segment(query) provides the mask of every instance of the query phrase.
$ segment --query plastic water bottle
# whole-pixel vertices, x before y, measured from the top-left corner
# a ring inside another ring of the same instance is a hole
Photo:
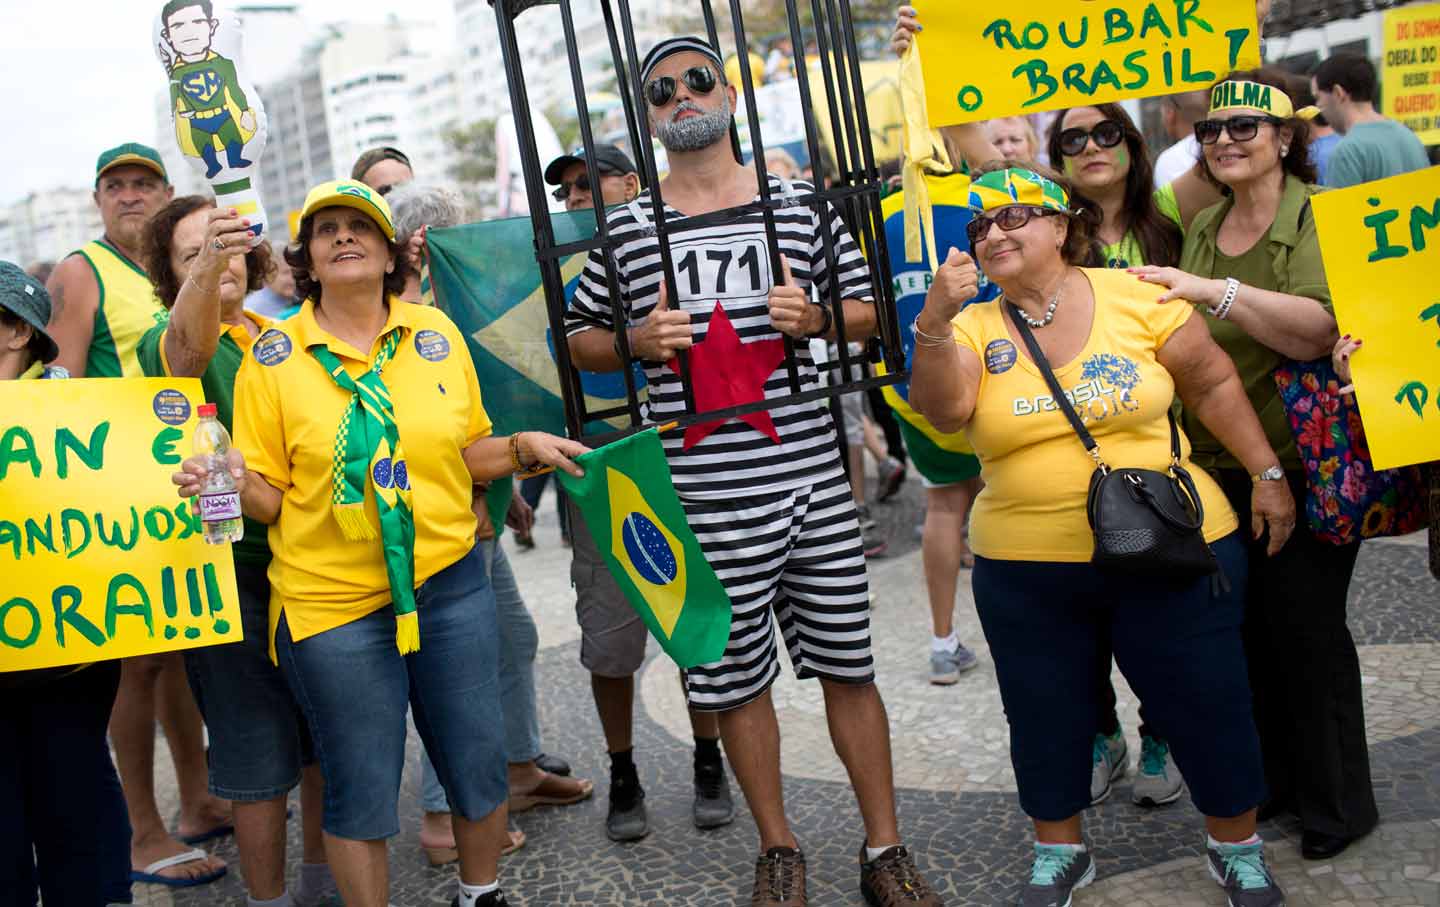
[[[206,483],[198,499],[205,543],[214,544],[240,541],[243,537],[243,526],[239,493],[228,463],[231,440],[227,430],[218,420],[216,404],[201,404],[198,409],[199,420],[194,437],[194,454],[207,458],[208,475]]]

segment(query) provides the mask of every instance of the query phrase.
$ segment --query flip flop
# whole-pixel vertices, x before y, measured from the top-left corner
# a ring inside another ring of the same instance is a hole
[[[225,823],[200,833],[187,836],[177,836],[181,842],[188,845],[195,846],[214,840],[232,835],[234,831],[234,823]],[[287,820],[289,815],[287,811]]]
[[[457,848],[435,847],[421,847],[430,866],[437,867],[459,862],[459,852]],[[516,852],[524,846],[527,840],[525,833],[517,829],[507,829],[508,844],[501,849],[499,856],[504,857]]]
[[[175,878],[158,875],[164,869],[207,859],[210,855],[202,849],[197,848],[192,850],[153,862],[140,871],[131,870],[131,881],[136,882],[160,885],[173,888],[184,888],[195,887],[211,883],[226,875],[228,866],[199,877],[191,878]]]
[[[509,798],[509,813],[514,814],[527,811],[538,806],[560,806],[574,804],[589,798],[593,792],[593,783],[588,780],[580,780],[560,777],[547,772],[542,780],[532,789],[524,793],[511,794]]]

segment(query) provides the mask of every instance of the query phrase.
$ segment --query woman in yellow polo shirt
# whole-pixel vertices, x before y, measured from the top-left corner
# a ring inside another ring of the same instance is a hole
[[[305,302],[299,315],[261,334],[247,354],[236,379],[236,446],[231,458],[246,515],[270,526],[271,634],[275,656],[307,718],[326,783],[324,823],[327,856],[346,904],[383,907],[389,894],[385,839],[395,834],[408,705],[452,807],[460,865],[459,906],[503,907],[496,873],[509,787],[497,679],[498,650],[494,597],[476,546],[471,485],[543,462],[579,474],[571,460],[584,446],[536,431],[494,438],[463,336],[441,311],[399,300],[407,274],[386,200],[361,183],[338,181],[317,186],[306,199],[295,244],[285,253]],[[194,459],[175,477],[183,497],[197,494],[206,469]]]
[[[976,264],[952,248],[918,316],[910,403],[941,431],[965,430],[981,461],[984,483],[971,519],[975,602],[991,651],[1011,733],[1011,748],[1021,804],[1035,823],[1037,841],[1033,868],[1021,905],[1068,904],[1071,891],[1092,881],[1096,870],[1082,840],[1080,814],[1090,803],[1089,755],[1094,731],[1097,637],[1109,633],[1115,657],[1159,733],[1168,739],[1210,833],[1209,866],[1235,902],[1262,907],[1283,902],[1255,833],[1255,808],[1265,794],[1240,630],[1247,559],[1235,515],[1216,484],[1198,470],[1194,475],[1204,510],[1203,532],[1229,583],[1103,571],[1090,563],[1095,542],[1086,515],[1087,491],[1095,465],[1051,394],[1016,325],[1024,318],[1078,413],[1111,465],[1164,470],[1171,460],[1169,411],[1176,394],[1256,474],[1278,463],[1232,366],[1188,307],[1156,305],[1154,289],[1121,270],[1077,267],[1094,256],[1090,224],[1074,216],[1067,182],[1024,169],[979,168],[969,203],[977,212],[967,232],[985,274],[1003,289],[998,301],[961,307],[976,294]],[[1294,503],[1284,482],[1255,485],[1253,511],[1278,545],[1294,524]]]

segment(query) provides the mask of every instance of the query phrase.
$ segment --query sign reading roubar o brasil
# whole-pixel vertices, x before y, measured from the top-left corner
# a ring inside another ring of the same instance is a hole
[[[1425,144],[1440,144],[1440,4],[1406,6],[1386,11],[1383,18],[1384,48],[1382,83],[1383,111],[1385,115],[1402,123],[1416,133]]]
[[[78,379],[0,382],[0,577],[0,672],[43,668],[238,641],[242,636],[230,545],[206,545],[190,503],[179,499],[169,478],[188,453],[202,391],[196,379]]]
[[[919,38],[931,126],[938,126],[1206,88],[1232,71],[1260,65],[1255,0],[1033,0],[1009,5],[953,0],[914,0],[924,29]]]

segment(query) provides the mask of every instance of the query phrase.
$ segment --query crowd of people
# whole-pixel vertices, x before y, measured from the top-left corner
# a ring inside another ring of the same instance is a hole
[[[1306,476],[1272,373],[1284,362],[1330,359],[1344,381],[1362,340],[1338,334],[1309,202],[1318,185],[1350,186],[1430,165],[1418,138],[1375,112],[1376,73],[1362,57],[1336,56],[1306,80],[1264,68],[1162,102],[1173,146],[1156,155],[1121,104],[1058,111],[1042,140],[1026,117],[944,130],[965,179],[930,176],[932,200],[966,212],[940,224],[943,256],[916,294],[909,396],[796,403],[784,367],[768,376],[769,430],[731,419],[696,441],[662,436],[675,488],[701,549],[732,601],[731,637],[721,659],[679,672],[693,735],[693,825],[704,831],[733,822],[732,772],[758,830],[752,905],[806,905],[807,862],[782,796],[779,722],[771,696],[783,646],[796,676],[819,679],[832,743],[855,791],[858,886],[869,905],[942,905],[901,834],[892,773],[891,731],[871,649],[868,558],[884,552],[868,507],[867,449],[885,499],[914,466],[927,488],[922,558],[931,614],[931,682],[952,685],[979,662],[953,628],[957,585],[969,579],[1008,720],[1020,807],[1034,823],[1034,862],[1019,886],[1021,907],[1061,907],[1098,872],[1080,820],[1130,768],[1111,678],[1116,663],[1142,703],[1133,802],[1152,809],[1189,795],[1205,820],[1207,868],[1234,907],[1283,905],[1256,823],[1287,812],[1300,820],[1304,858],[1330,859],[1376,827],[1358,661],[1345,610],[1359,546],[1323,543],[1303,523]],[[501,511],[524,551],[541,485],[494,505],[494,479],[551,468],[578,475],[582,443],[533,429],[497,437],[465,338],[431,298],[424,232],[469,220],[457,194],[419,179],[399,148],[370,150],[345,178],[313,187],[290,243],[253,245],[248,218],[203,196],[175,197],[159,153],[129,142],[99,155],[94,189],[105,232],[39,278],[0,262],[0,379],[195,377],[236,441],[228,461],[246,521],[233,551],[244,642],[0,677],[5,690],[25,688],[0,714],[11,740],[0,778],[17,805],[0,824],[0,887],[6,904],[132,904],[131,881],[190,888],[219,880],[230,868],[202,845],[233,833],[250,907],[389,904],[388,839],[398,834],[407,721],[423,743],[421,848],[432,866],[458,862],[455,907],[504,907],[499,861],[528,842],[510,815],[588,800],[596,786],[543,746],[535,666],[539,637],[491,514]],[[792,201],[772,212],[780,271],[744,251],[768,247],[757,174],[731,152],[737,80],[706,40],[680,37],[654,45],[641,64],[648,125],[668,154],[669,174],[648,188],[624,149],[603,144],[558,157],[542,174],[569,211],[602,207],[612,247],[591,252],[564,321],[575,366],[597,373],[644,366],[648,422],[684,415],[684,386],[669,361],[703,341],[718,317],[742,337],[790,337],[801,386],[817,386],[842,342],[857,356],[878,325],[865,251],[837,206],[808,204],[792,160],[769,160],[768,194]],[[606,836],[636,842],[650,830],[634,737],[635,685],[648,637],[573,503],[559,499],[586,669],[609,760]],[[1133,573],[1098,564],[1089,503],[1097,463],[1181,477],[1203,563],[1197,568]],[[652,204],[691,242],[711,250],[693,288],[668,298]],[[155,723],[174,761],[181,813],[172,830],[156,806]],[[286,881],[288,797],[298,787],[302,838],[298,877]],[[198,495],[213,464],[193,457],[173,475],[179,496]],[[892,45],[902,55],[921,26],[914,9],[901,7]],[[773,79],[789,57],[779,49],[761,65]]]

